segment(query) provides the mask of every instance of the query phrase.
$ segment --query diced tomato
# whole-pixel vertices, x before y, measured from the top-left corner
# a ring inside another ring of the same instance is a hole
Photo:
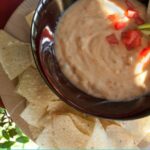
[[[127,30],[129,31],[122,32],[122,36],[121,37],[122,41],[128,50],[134,49],[135,48],[139,48],[137,47],[141,46],[142,40],[142,35],[140,31],[135,29],[133,30]]]
[[[126,16],[131,19],[134,18],[135,18],[139,17],[139,13],[137,11],[128,9],[125,13],[125,17]]]
[[[145,48],[141,51],[139,55],[139,59],[142,59],[150,53],[150,47],[147,47]]]
[[[114,27],[116,30],[120,30],[126,27],[127,25],[127,23],[125,22],[116,22],[114,23]]]
[[[135,6],[133,5],[134,4],[129,1],[130,0],[125,0],[126,6],[127,4],[128,9],[135,10]]]
[[[109,20],[113,22],[118,20],[119,18],[118,14],[111,14],[113,15],[109,15],[108,18]]]
[[[125,0],[126,4],[128,8],[127,12],[125,14],[128,18],[132,18],[135,19],[135,23],[138,25],[141,25],[145,23],[145,21],[141,18],[139,13],[138,10],[136,10],[135,6],[133,5],[134,4],[129,1],[130,0]]]
[[[106,39],[108,43],[112,45],[117,44],[119,44],[119,42],[115,34],[113,32],[112,34],[107,36]]]
[[[137,25],[141,25],[145,23],[145,22],[140,16],[135,18],[135,22]]]

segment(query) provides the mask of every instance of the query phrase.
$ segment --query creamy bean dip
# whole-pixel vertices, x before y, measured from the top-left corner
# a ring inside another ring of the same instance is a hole
[[[72,84],[89,95],[96,97],[114,101],[127,101],[143,95],[150,91],[150,72],[149,74],[150,66],[146,65],[149,60],[149,50],[143,49],[148,46],[148,38],[139,31],[137,27],[145,22],[146,14],[146,10],[142,3],[135,0],[79,0],[69,8],[60,19],[59,23],[58,23],[55,35],[55,42],[56,56],[62,71]],[[141,56],[146,56],[146,60]]]

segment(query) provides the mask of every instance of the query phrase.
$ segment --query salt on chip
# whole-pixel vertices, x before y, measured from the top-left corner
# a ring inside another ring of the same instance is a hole
[[[145,137],[148,132],[149,130],[150,132],[150,117],[145,117],[145,118],[129,121],[120,121],[116,122],[118,123],[129,132],[134,136],[135,142],[137,145],[141,142],[141,140]]]
[[[138,149],[137,148],[135,144],[133,136],[125,129],[119,126],[115,125],[110,125],[112,126],[108,126],[106,130],[108,136],[110,141],[111,141],[111,142],[113,146],[113,147],[118,148],[127,148],[131,149],[134,148]]]
[[[74,113],[68,113],[68,114],[71,118],[74,123],[79,130],[85,134],[89,135],[90,136],[92,134],[95,123],[95,121],[94,117],[90,117],[85,115],[80,116],[82,115],[72,114]]]
[[[18,43],[11,43],[5,47],[0,48],[0,63],[1,63],[4,70],[8,76],[11,80],[17,77],[18,76],[26,69],[31,65],[31,60],[30,49],[30,45],[28,44],[22,43],[16,42]]]
[[[32,17],[33,19],[34,13],[36,11],[33,11],[30,13],[25,17],[27,22],[30,27],[31,27],[32,21]]]
[[[30,103],[21,114],[21,116],[28,124],[38,128],[40,127],[39,124],[39,120],[44,116],[46,112],[46,108],[45,106],[32,104]]]
[[[45,83],[37,70],[31,67],[30,67],[23,73],[19,80],[19,83],[17,89],[17,93],[26,98],[27,100],[28,101],[34,104],[39,104],[39,106],[47,106],[49,102],[54,100],[58,99],[56,95],[51,92],[51,91]]]
[[[43,129],[44,128],[38,127],[36,127],[29,125],[29,129],[31,133],[32,139],[35,140],[38,138]]]
[[[89,139],[88,143],[86,147],[88,149],[101,149],[105,148],[109,149],[107,148],[112,148],[111,142],[110,142],[106,133],[102,125],[98,119],[96,119],[96,121],[94,129],[90,139]]]

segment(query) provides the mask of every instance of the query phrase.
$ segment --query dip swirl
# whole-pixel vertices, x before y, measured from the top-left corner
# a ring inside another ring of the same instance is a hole
[[[64,14],[61,18],[57,26],[55,37],[55,42],[56,56],[62,71],[72,84],[86,93],[96,97],[103,98],[114,101],[126,101],[131,100],[136,97],[140,96],[150,91],[150,75],[149,71],[150,67],[143,70],[138,74],[136,74],[137,59],[139,54],[143,48],[147,46],[147,37],[142,37],[142,41],[141,45],[137,48],[129,51],[120,39],[122,32],[128,29],[132,29],[137,27],[137,25],[134,21],[124,17],[127,24],[127,26],[120,30],[115,30],[111,22],[108,18],[108,16],[114,13],[118,13],[119,15],[124,16],[125,11],[128,7],[125,2],[125,0],[79,0],[69,8]],[[143,19],[145,19],[146,14],[145,7],[137,1],[130,0],[134,5]],[[106,40],[106,36],[114,34],[118,40],[118,44],[111,44]],[[147,72],[145,76],[143,74],[146,70]]]

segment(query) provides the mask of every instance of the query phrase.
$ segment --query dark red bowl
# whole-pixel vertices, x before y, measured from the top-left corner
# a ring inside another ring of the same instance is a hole
[[[139,118],[146,116],[150,114],[150,96],[146,96],[129,102],[114,102],[108,101],[104,99],[97,98],[90,96],[78,89],[68,81],[64,75],[61,71],[56,58],[55,53],[54,44],[53,38],[58,19],[62,14],[55,0],[42,0],[39,4],[34,16],[32,25],[31,34],[31,42],[33,51],[33,55],[35,59],[36,64],[40,73],[47,84],[50,88],[52,90],[65,102],[71,106],[85,113],[100,117],[112,119],[122,119],[122,120]],[[73,3],[77,0],[61,0],[66,10],[72,3]],[[147,0],[143,2],[148,2]]]

